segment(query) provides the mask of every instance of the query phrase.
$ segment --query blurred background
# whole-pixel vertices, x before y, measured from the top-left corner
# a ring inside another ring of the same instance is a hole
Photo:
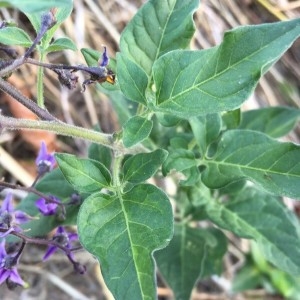
[[[22,277],[31,284],[31,288],[24,290],[20,288],[10,292],[3,284],[0,288],[0,299],[55,299],[59,300],[70,299],[113,299],[105,287],[96,261],[84,251],[77,253],[79,260],[87,265],[88,273],[84,276],[74,275],[72,267],[63,255],[58,253],[48,263],[39,263],[45,250],[30,245],[23,256],[20,270]],[[110,58],[114,58],[118,48],[121,32],[142,4],[146,2],[142,0],[75,0],[73,13],[63,24],[56,34],[56,38],[66,36],[72,39],[78,47],[78,51],[74,52],[70,50],[51,54],[47,58],[48,62],[74,65],[86,64],[79,48],[91,48],[101,52],[106,44]],[[199,283],[193,292],[192,299],[284,299],[283,282],[287,286],[300,284],[299,279],[291,279],[279,272],[277,281],[269,277],[270,271],[277,273],[271,266],[269,271],[264,273],[267,264],[251,245],[250,241],[244,241],[229,235],[231,242],[228,253],[224,260],[224,272],[221,276]],[[224,33],[228,29],[241,25],[281,21],[300,17],[300,1],[276,0],[202,0],[200,5],[194,16],[196,31],[190,49],[204,49],[220,44]],[[55,72],[45,71],[45,96],[47,109],[57,117],[69,123],[88,128],[100,124],[103,131],[111,133],[119,129],[121,125],[114,109],[116,104],[98,86],[90,85],[83,94],[79,84],[77,89],[69,91],[59,85]],[[9,182],[19,183],[28,186],[33,182],[36,172],[34,161],[42,140],[46,142],[49,150],[61,151],[82,155],[87,153],[88,144],[81,140],[58,137],[52,133],[23,131],[15,132],[4,131],[0,136],[0,177]],[[251,98],[241,108],[245,110],[268,106],[285,105],[300,108],[300,40],[299,38],[277,64],[263,77]],[[30,65],[25,65],[7,79],[25,95],[32,99],[36,98],[36,83],[37,67]],[[5,94],[0,93],[0,107],[4,115],[25,118],[37,118],[31,112]],[[0,20],[12,20],[34,37],[34,31],[26,17],[17,10],[1,8],[0,13]],[[160,299],[172,299],[172,293],[158,276],[159,288],[158,292]],[[300,127],[298,126],[286,139],[299,143]],[[296,202],[285,198],[287,205],[297,213],[300,209]],[[83,74],[78,73],[80,84],[85,79]],[[17,46],[18,53],[23,54],[25,50]],[[258,271],[259,276],[253,276],[252,270]],[[237,293],[229,293],[233,285]],[[22,198],[22,193],[15,195]],[[249,253],[246,257],[243,252]]]

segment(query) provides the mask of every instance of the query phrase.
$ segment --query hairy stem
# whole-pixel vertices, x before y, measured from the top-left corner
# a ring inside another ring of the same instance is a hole
[[[111,134],[106,134],[76,126],[71,125],[58,121],[46,121],[23,119],[18,119],[1,115],[0,116],[0,127],[12,130],[26,129],[33,130],[43,130],[53,132],[60,135],[68,136],[85,139],[108,147],[113,148],[118,146],[114,144],[113,138]]]
[[[38,70],[37,83],[37,103],[39,107],[43,108],[45,107],[44,102],[44,86],[43,82],[44,74],[44,68],[40,66],[39,66]],[[40,54],[40,60],[42,63],[45,57],[45,56],[42,50],[39,54]]]
[[[18,119],[4,116],[0,114],[0,129],[21,130],[19,129],[39,130],[53,132],[59,135],[68,136],[76,138],[80,138],[89,141],[108,147],[112,149],[121,155],[130,154],[134,154],[142,152],[148,152],[149,150],[142,145],[137,145],[129,149],[125,148],[121,142],[115,141],[112,134],[108,134],[102,133],[92,130],[72,125],[59,121],[42,121],[38,120]]]

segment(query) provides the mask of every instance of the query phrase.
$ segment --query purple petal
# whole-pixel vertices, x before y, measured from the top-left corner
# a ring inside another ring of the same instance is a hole
[[[17,270],[17,268],[12,268],[10,271],[9,279],[14,282],[22,286],[26,284],[25,283],[20,276]]]
[[[56,229],[56,234],[55,235],[61,234],[65,233],[65,231],[63,227],[62,226],[58,226],[57,231]]]
[[[0,271],[0,285],[8,278],[10,274],[10,270],[4,269],[2,268]]]
[[[3,259],[3,258],[7,256],[7,253],[5,247],[5,240],[1,240],[3,241],[0,243],[0,266],[1,268],[1,263]]]
[[[42,164],[48,165],[50,170],[54,167],[55,163],[55,159],[54,155],[47,152],[47,148],[45,143],[46,142],[42,141],[40,150],[36,159],[36,165],[39,166]]]
[[[78,239],[78,234],[76,233],[69,233],[68,235],[69,241],[79,240]]]
[[[100,63],[100,66],[103,67],[107,66],[109,62],[109,58],[107,54],[107,50],[105,46],[104,47],[104,51],[102,55],[102,59]]]
[[[54,253],[57,249],[57,247],[55,246],[49,246],[43,258],[43,261],[47,259],[52,255],[54,254]]]
[[[47,201],[43,198],[41,198],[37,200],[35,204],[36,206],[39,210],[44,216],[54,215],[56,213],[56,209],[58,205],[56,203],[52,203],[46,202]]]
[[[42,141],[40,150],[36,159],[36,165],[39,165],[40,161],[45,160],[45,158],[47,155],[47,149],[46,145],[44,141]]]
[[[13,206],[12,195],[11,193],[8,193],[2,203],[1,210],[2,213],[6,211],[10,213],[13,212],[14,208]]]
[[[18,210],[16,211],[15,212],[15,217],[16,221],[18,224],[22,224],[28,222],[30,219],[28,215],[25,212]]]

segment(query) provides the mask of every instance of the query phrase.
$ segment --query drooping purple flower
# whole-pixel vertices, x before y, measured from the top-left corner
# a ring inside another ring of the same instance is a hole
[[[104,67],[108,65],[109,61],[109,57],[107,53],[107,49],[105,45],[104,47],[104,51],[102,55],[102,59],[99,65],[102,67]]]
[[[3,282],[7,281],[6,282],[9,287],[13,287],[15,285],[20,285],[24,287],[25,283],[20,276],[17,269],[18,257],[17,259],[16,254],[12,255],[8,255],[5,248],[5,240],[3,240],[0,244],[0,286]]]
[[[50,202],[43,198],[39,198],[36,202],[35,204],[36,206],[39,210],[44,216],[48,216],[56,214],[57,210],[58,204],[60,201],[58,198],[52,197],[52,199],[56,202]]]
[[[62,246],[68,249],[71,249],[72,245],[71,244],[72,241],[74,241],[78,240],[78,234],[76,233],[67,233],[62,226],[59,226],[56,231],[55,235],[53,236],[53,240],[55,241]],[[57,249],[60,249],[58,247],[54,245],[50,245],[47,250],[43,258],[43,260],[45,260],[49,258]],[[73,256],[72,252],[67,256],[70,256],[73,260]]]
[[[40,150],[36,159],[36,164],[38,171],[38,173],[40,176],[50,171],[54,168],[55,164],[55,158],[53,154],[48,153],[46,144],[45,143],[44,141],[43,143],[42,141]]]
[[[21,230],[19,226],[19,225],[24,223],[30,220],[32,218],[22,211],[18,210],[14,210],[12,195],[11,193],[8,193],[2,203],[0,210],[0,228],[2,229],[6,229],[7,231],[1,234],[0,233],[0,237],[3,237],[7,235],[12,231],[14,230],[19,231]]]

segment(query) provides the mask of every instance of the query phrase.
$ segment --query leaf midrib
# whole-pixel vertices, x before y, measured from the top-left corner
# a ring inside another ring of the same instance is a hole
[[[234,67],[235,67],[254,56],[255,55],[260,52],[265,48],[267,47],[289,33],[289,32],[294,30],[296,28],[292,28],[283,35],[279,36],[281,37],[276,38],[269,43],[265,45],[265,46],[254,52],[249,56],[245,57],[241,60],[220,72],[219,73],[215,73],[215,75],[203,81],[198,84],[193,85],[189,88],[165,100],[159,102],[162,104],[166,104],[173,101],[178,97],[179,97],[189,92],[194,89],[198,89],[203,93],[207,94],[205,91],[201,90],[200,86],[208,82],[213,80],[219,76],[220,76],[226,72]],[[217,53],[220,55],[220,51],[219,50],[222,45],[222,44],[216,47],[218,47]],[[271,60],[269,61],[274,61],[277,59],[275,58]],[[174,86],[173,84],[172,91],[174,90]],[[211,56],[210,59],[211,60],[214,56]],[[202,57],[197,60],[197,61],[202,59]],[[197,78],[200,73],[201,75],[201,70],[200,72],[197,76]],[[209,49],[214,49],[215,47],[211,48]],[[219,60],[219,56],[217,59]]]
[[[291,263],[296,265],[297,266],[294,262],[290,257],[286,256],[285,252],[282,251],[278,246],[276,243],[272,243],[268,238],[268,237],[264,235],[255,227],[251,225],[252,224],[248,222],[244,219],[239,216],[239,215],[232,211],[227,209],[225,206],[221,206],[220,209],[220,213],[224,210],[228,212],[235,220],[239,220],[239,222],[249,230],[248,233],[252,236],[254,240],[258,240],[259,237],[262,240],[260,241],[265,241],[269,246],[270,247],[275,247],[279,253],[281,253],[283,257]],[[254,234],[253,232],[254,230]]]
[[[289,177],[292,177],[290,176],[297,178],[299,177],[300,179],[300,174],[295,174],[286,172],[280,173],[280,172],[269,169],[265,169],[253,167],[246,165],[241,165],[227,162],[221,161],[204,161],[204,165],[213,165],[211,164],[217,165],[221,165],[233,167],[241,169],[245,169],[247,170],[260,172],[265,173],[270,173],[276,175],[280,175],[284,176],[285,175]],[[234,174],[237,175],[239,174]]]

